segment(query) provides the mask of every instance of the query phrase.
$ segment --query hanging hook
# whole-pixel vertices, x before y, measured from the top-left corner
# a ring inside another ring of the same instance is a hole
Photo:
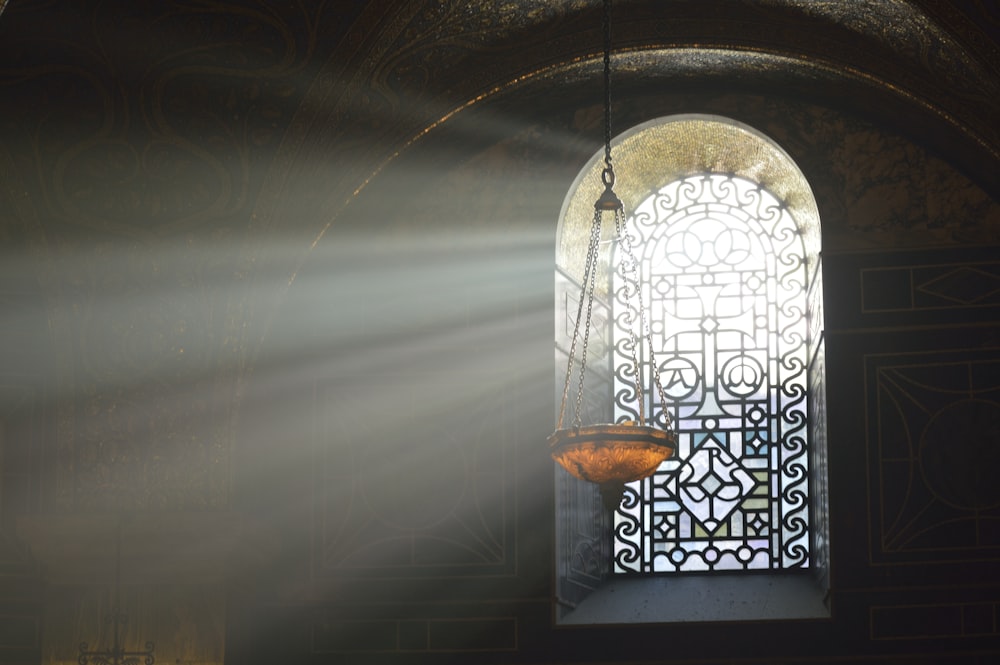
[[[623,203],[613,191],[615,176],[612,164],[611,149],[611,101],[610,78],[611,28],[611,0],[604,0],[603,7],[603,35],[604,39],[603,50],[604,115],[604,142],[605,152],[604,159],[605,165],[601,176],[605,189],[595,204],[595,209],[603,211],[613,211],[624,210]]]
[[[612,188],[615,182],[615,175],[612,167],[608,164],[602,172],[601,178],[606,188],[595,203],[595,209],[602,211],[623,211],[624,207],[622,201],[614,192]]]

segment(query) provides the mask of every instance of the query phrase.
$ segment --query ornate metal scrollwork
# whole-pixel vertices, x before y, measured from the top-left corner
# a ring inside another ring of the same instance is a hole
[[[639,259],[640,289],[650,320],[658,369],[678,434],[678,451],[652,477],[632,484],[616,517],[614,555],[615,572],[672,572],[795,568],[809,565],[809,478],[806,403],[806,255],[801,235],[783,203],[756,182],[729,174],[699,174],[675,181],[646,199],[629,221],[629,233]],[[631,420],[639,410],[631,379],[630,312],[620,299],[614,303],[612,342],[616,420]],[[648,356],[642,359],[643,383],[650,387],[653,374]],[[620,284],[628,277],[616,273]]]

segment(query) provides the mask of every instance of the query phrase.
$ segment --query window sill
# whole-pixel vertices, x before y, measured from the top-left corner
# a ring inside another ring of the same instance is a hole
[[[764,574],[754,575],[727,575],[670,577],[625,577],[609,579],[576,607],[562,609],[556,621],[560,625],[631,624],[687,622],[751,621],[829,619],[830,612],[824,601],[826,590],[809,574]]]

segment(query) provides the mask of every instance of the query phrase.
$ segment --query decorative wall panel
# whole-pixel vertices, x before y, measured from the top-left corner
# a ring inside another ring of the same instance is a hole
[[[1000,349],[955,350],[915,354],[890,354],[868,355],[865,362],[873,411],[870,415],[869,466],[871,501],[879,509],[874,518],[872,562],[878,564],[923,561],[937,563],[1000,557],[1000,434]]]
[[[878,641],[893,640],[930,640],[946,638],[970,638],[994,636],[1000,634],[996,618],[1000,609],[1000,602],[976,602],[972,603],[957,603],[873,606],[870,611],[871,638]]]
[[[923,265],[900,267],[867,269],[862,271],[862,310],[866,313],[949,310],[1000,306],[1000,262]]]

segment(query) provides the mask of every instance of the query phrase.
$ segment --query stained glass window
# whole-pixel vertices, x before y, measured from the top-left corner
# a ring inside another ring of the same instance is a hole
[[[614,523],[613,571],[622,574],[807,568],[810,564],[809,455],[807,404],[807,257],[802,234],[784,202],[754,180],[730,174],[705,173],[679,178],[656,191],[636,208],[628,224],[638,271],[617,270],[613,286],[612,341],[616,421],[637,419],[638,409],[632,377],[629,326],[639,318],[627,312],[621,294],[625,279],[637,274],[660,375],[678,438],[678,450],[652,477],[630,485]],[[640,349],[645,399],[656,398],[648,349]]]

